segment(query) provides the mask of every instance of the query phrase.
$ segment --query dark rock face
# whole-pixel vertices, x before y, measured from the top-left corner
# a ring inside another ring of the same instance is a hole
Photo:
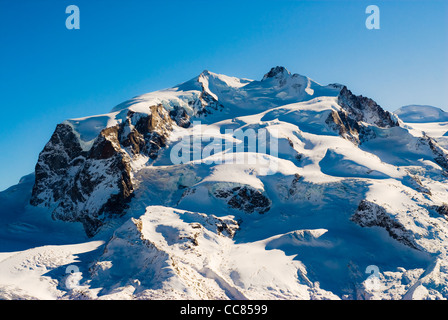
[[[252,188],[247,186],[239,186],[228,189],[220,189],[216,190],[214,194],[216,198],[222,198],[226,200],[230,208],[241,210],[247,213],[251,213],[256,212],[262,214],[270,210],[271,202],[261,191]]]
[[[448,219],[448,204],[444,203],[443,205],[436,207],[436,209],[437,213],[438,213],[443,216],[447,219]]]
[[[383,228],[388,232],[391,237],[404,244],[412,248],[417,249],[418,248],[410,232],[406,230],[402,224],[395,220],[388,214],[384,208],[372,202],[366,200],[362,200],[359,205],[356,212],[352,216],[350,220],[356,223],[362,227],[370,227],[377,226]]]
[[[393,115],[379,106],[376,102],[369,98],[361,96],[355,96],[345,85],[340,92],[338,98],[338,104],[347,112],[348,116],[357,122],[364,122],[375,125],[382,128],[387,128],[399,126],[398,121],[394,119]]]
[[[359,123],[348,117],[346,112],[341,111],[337,112],[332,110],[325,122],[331,129],[338,132],[340,136],[357,144],[359,144],[360,140],[359,138],[360,128]]]
[[[440,146],[434,139],[424,134],[422,138],[419,139],[422,143],[427,145],[432,152],[433,153],[435,162],[439,165],[446,171],[448,171],[448,152],[441,147]]]
[[[202,90],[200,95],[199,98],[194,101],[189,102],[193,107],[195,111],[195,115],[200,116],[198,117],[202,116],[206,117],[211,114],[215,111],[222,111],[224,108],[224,106],[210,94],[207,91],[204,87],[204,85],[202,85]]]
[[[129,111],[126,118],[122,123],[103,129],[93,143],[89,150],[84,150],[74,129],[67,123],[59,124],[50,140],[40,154],[35,170],[35,182],[30,203],[35,206],[46,206],[53,210],[53,218],[64,221],[81,222],[85,228],[86,234],[90,237],[94,235],[107,219],[122,215],[132,197],[134,189],[132,179],[131,160],[138,155],[144,155],[151,159],[157,157],[158,150],[164,147],[174,122],[167,111],[160,105],[150,107],[148,114],[142,114]]]
[[[59,124],[56,129],[51,138],[40,154],[39,159],[35,168],[35,183],[33,189],[33,196],[31,200],[31,205],[38,205],[53,200],[58,201],[62,198],[63,194],[60,190],[64,190],[70,187],[70,183],[63,178],[68,176],[68,171],[70,167],[74,167],[78,168],[84,163],[86,154],[81,147],[76,136],[69,125],[65,124]],[[54,180],[54,192],[51,194],[46,193],[48,185],[45,181]],[[38,197],[34,196],[37,194],[41,195]]]
[[[286,75],[290,75],[290,72],[285,68],[281,66],[277,66],[277,67],[270,68],[272,69],[266,74],[265,74],[262,80],[263,81],[264,81],[270,78],[280,78],[285,76]]]
[[[144,115],[130,111],[128,112],[128,116],[124,125],[121,125],[118,129],[118,140],[122,147],[127,148],[132,156],[142,154],[154,159],[157,157],[158,150],[166,146],[166,142],[169,135],[172,130],[173,121],[168,112],[160,105],[150,107],[151,113],[148,115],[144,114]],[[130,134],[126,134],[129,130]]]
[[[187,128],[191,125],[190,118],[185,110],[185,109],[182,108],[178,106],[177,106],[172,110],[170,112],[170,116],[172,120],[176,122],[177,125],[183,128]]]
[[[343,108],[339,111],[332,111],[327,118],[325,122],[331,129],[338,132],[340,136],[356,144],[360,144],[371,139],[376,137],[375,133],[367,124],[374,125],[383,128],[387,128],[399,126],[398,121],[394,119],[393,115],[383,109],[371,99],[361,96],[356,96],[343,85],[338,97],[338,104]]]
[[[294,176],[294,179],[292,180],[291,185],[288,191],[289,195],[292,196],[298,192],[298,186],[299,182],[303,179],[303,177],[296,173]]]

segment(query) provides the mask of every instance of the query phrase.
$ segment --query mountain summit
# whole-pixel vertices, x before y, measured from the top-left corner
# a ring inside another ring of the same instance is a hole
[[[284,79],[286,77],[291,75],[291,74],[286,68],[279,66],[275,67],[273,67],[269,72],[265,74],[262,80],[262,81],[266,80],[270,78]]]
[[[385,110],[370,98],[354,94],[346,86],[338,84],[322,85],[305,76],[291,73],[283,67],[274,67],[260,80],[233,77],[206,71],[174,87],[140,95],[120,104],[106,114],[67,120],[59,124],[39,156],[34,174],[0,194],[1,215],[5,222],[0,227],[5,260],[0,260],[0,297],[88,299],[446,299],[448,280],[447,246],[448,242],[448,152],[437,137]],[[82,274],[76,286],[66,286],[68,266],[79,269]],[[378,270],[373,280],[368,270]],[[39,291],[32,283],[40,283]]]

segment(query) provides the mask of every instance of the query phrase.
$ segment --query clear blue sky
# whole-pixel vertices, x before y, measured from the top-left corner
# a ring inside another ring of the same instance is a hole
[[[17,183],[20,177],[32,172],[39,153],[49,139],[57,123],[66,119],[105,113],[124,100],[143,93],[169,87],[192,78],[205,69],[233,76],[260,79],[272,66],[283,65],[292,72],[306,75],[323,84],[336,82],[345,84],[355,93],[371,97],[386,109],[392,111],[406,104],[430,104],[448,110],[448,0],[396,1],[366,1],[362,0],[336,1],[193,0],[172,1],[130,0],[115,1],[111,0],[0,0],[0,101],[1,115],[0,138],[0,190]],[[73,3],[80,8],[81,30],[67,30],[65,8]],[[367,30],[365,8],[373,3],[380,8],[380,30]]]

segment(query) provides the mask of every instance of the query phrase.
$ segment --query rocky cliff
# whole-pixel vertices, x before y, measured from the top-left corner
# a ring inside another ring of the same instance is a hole
[[[160,105],[148,107],[148,113],[144,114],[128,111],[124,121],[118,124],[102,129],[88,150],[82,149],[82,143],[73,127],[67,122],[58,125],[50,140],[40,154],[35,170],[35,183],[30,204],[37,206],[43,206],[51,208],[55,219],[82,223],[88,236],[93,236],[105,219],[115,216],[120,216],[133,195],[134,189],[131,161],[143,156],[149,160],[157,157],[158,150],[164,146],[175,122],[171,119],[170,114]],[[185,117],[177,117],[180,123],[185,122]]]

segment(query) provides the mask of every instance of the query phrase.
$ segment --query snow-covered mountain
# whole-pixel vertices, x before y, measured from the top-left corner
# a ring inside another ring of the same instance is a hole
[[[441,122],[448,122],[448,113],[439,108],[431,106],[425,105],[407,105],[409,106],[404,106],[393,112],[396,114],[405,122],[414,123]]]
[[[59,125],[41,153],[34,173],[0,195],[1,212],[0,298],[120,299],[448,299],[448,263],[446,251],[448,243],[448,150],[431,134],[404,122],[396,114],[386,111],[371,99],[353,94],[346,86],[338,84],[322,85],[302,75],[292,74],[283,67],[274,67],[260,80],[241,79],[205,71],[195,78],[174,87],[138,96],[113,108],[110,113],[65,121]],[[266,136],[269,143],[250,149],[251,133],[260,141]],[[186,141],[189,149],[182,149],[182,161],[173,161]]]

